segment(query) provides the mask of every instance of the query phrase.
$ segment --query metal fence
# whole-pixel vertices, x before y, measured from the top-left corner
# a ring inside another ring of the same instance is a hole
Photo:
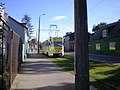
[[[11,30],[5,21],[1,18],[0,17],[0,21],[2,25],[0,27],[1,27],[0,31],[1,33],[0,38],[1,36],[0,41],[0,48],[1,52],[0,50],[1,58],[0,57],[1,64],[0,62],[1,70],[0,68],[1,72],[1,86],[0,86],[2,89],[2,90],[6,89],[4,90],[9,90],[10,87],[17,74],[18,73],[22,58],[22,44],[20,36],[15,33],[15,32]]]

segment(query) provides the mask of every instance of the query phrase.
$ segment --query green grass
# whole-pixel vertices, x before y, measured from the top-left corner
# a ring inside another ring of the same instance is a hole
[[[120,87],[120,83],[119,79],[116,79],[115,81],[114,76],[120,77],[120,66],[108,64],[106,63],[97,62],[93,61],[90,61],[89,63],[90,71],[89,69],[90,75],[90,76],[94,76],[95,77],[99,80],[102,80],[108,82],[117,87]],[[65,55],[65,56],[57,58],[48,58],[51,60],[55,63],[61,67],[65,70],[68,71],[73,74],[75,73],[74,70],[74,65],[73,60],[74,62],[74,58],[73,56]],[[96,79],[90,78],[90,84],[97,88],[99,90],[112,90],[114,89],[109,89],[111,88],[104,86],[106,85],[99,83],[101,82],[94,80]]]
[[[66,55],[65,55],[61,58],[65,58],[70,60],[74,60],[74,56]]]
[[[56,64],[61,67],[65,70],[70,72],[70,73],[74,74],[74,66],[73,62],[69,59],[63,58],[48,58],[51,60]]]
[[[95,77],[99,80],[102,80],[109,83],[110,84],[111,84],[116,87],[120,87],[120,80],[115,78],[116,76],[119,77],[120,77],[120,66],[109,64],[97,62],[90,62],[90,75]],[[90,80],[91,84],[97,87],[98,88],[102,89],[103,90],[107,89],[111,90],[113,90],[109,88],[104,85],[100,85],[100,83],[94,79],[92,78],[90,78]]]

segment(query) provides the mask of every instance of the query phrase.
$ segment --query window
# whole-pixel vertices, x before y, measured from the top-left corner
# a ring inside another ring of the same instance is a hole
[[[96,45],[96,50],[100,50],[100,44],[98,42]]]
[[[116,50],[115,44],[117,43],[115,42],[109,42],[109,50]]]
[[[62,46],[62,42],[54,42],[54,46]]]
[[[102,31],[102,37],[107,37],[107,30],[106,29]]]

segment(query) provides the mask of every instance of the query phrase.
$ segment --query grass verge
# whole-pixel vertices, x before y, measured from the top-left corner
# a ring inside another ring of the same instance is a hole
[[[59,66],[63,68],[65,70],[70,72],[70,73],[74,74],[74,65],[72,61],[70,60],[72,59],[62,58],[64,57],[60,58],[49,58],[49,59]]]
[[[120,66],[110,64],[98,62],[92,61],[89,62],[90,71],[89,69],[90,75],[91,76],[93,76],[97,78],[98,80],[95,80],[96,79],[90,78],[90,84],[97,88],[99,90],[107,90],[105,89],[109,90],[113,90],[113,89],[109,87],[104,84],[103,84],[98,81],[99,80],[101,80],[109,83],[114,86],[118,88],[120,88],[120,81],[119,79],[115,79],[115,77],[120,77]],[[65,70],[71,72],[69,73],[75,74],[74,69],[74,65],[73,60],[74,62],[74,58],[73,56],[65,55],[66,56],[55,58],[48,58],[51,60],[55,63],[61,67]]]

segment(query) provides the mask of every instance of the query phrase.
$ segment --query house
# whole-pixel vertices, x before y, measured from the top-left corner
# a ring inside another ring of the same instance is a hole
[[[67,36],[64,36],[64,51],[70,51],[69,40],[70,36],[69,35],[65,35]]]
[[[74,32],[73,33],[69,33],[64,36],[64,48],[65,48],[65,51],[74,51],[74,46],[75,46],[75,37],[74,37],[74,34],[75,34]],[[91,33],[88,32],[88,40],[89,40]],[[88,42],[90,42],[88,41]]]
[[[1,44],[0,42],[0,48],[2,57],[1,61],[3,61],[3,64],[0,66],[3,67],[3,65],[7,66],[5,70],[0,74],[4,74],[3,75],[5,74],[4,79],[4,84],[6,88],[5,89],[9,90],[10,86],[12,85],[13,81],[15,78],[20,68],[22,57],[23,56],[24,56],[23,54],[22,56],[22,43],[21,38],[17,33],[16,34],[14,30],[16,29],[19,30],[24,30],[21,27],[25,28],[20,24],[18,23],[19,25],[18,26],[20,27],[11,29],[12,26],[9,25],[10,21],[9,23],[9,16],[5,13],[4,12],[2,17],[0,17],[0,32],[2,32],[0,36],[3,37],[0,40]],[[17,26],[16,22],[17,23],[16,21],[13,25],[14,25],[15,28]],[[24,51],[23,53],[24,54]],[[10,70],[7,70],[8,69]]]
[[[20,36],[22,41],[22,61],[25,61],[23,60],[27,57],[28,49],[28,45],[29,47],[28,42],[28,38],[29,36],[28,29],[25,23],[20,23],[16,20],[10,16],[8,16],[8,21],[7,19],[8,23],[8,24],[12,30]]]
[[[29,51],[32,51],[32,49],[35,50],[37,50],[37,40],[35,39],[31,39],[33,40],[29,41],[29,46],[31,50]]]
[[[74,49],[74,40],[73,42],[74,38],[74,33],[69,33],[65,35],[64,38],[64,50],[67,51],[73,51]]]
[[[120,56],[120,20],[116,21],[118,22],[111,23],[106,25],[101,28],[95,33],[90,37],[90,41],[89,45],[90,43],[89,48],[89,52],[92,54],[96,54],[109,55],[116,56]]]

